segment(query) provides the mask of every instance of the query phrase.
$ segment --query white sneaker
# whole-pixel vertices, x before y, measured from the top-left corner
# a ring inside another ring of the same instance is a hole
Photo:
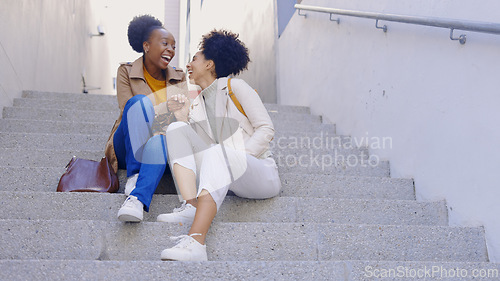
[[[138,173],[133,175],[129,177],[128,177],[124,192],[125,194],[125,195],[129,196],[131,192],[135,189],[137,180],[139,174]]]
[[[207,261],[206,245],[201,244],[191,237],[197,235],[202,235],[198,233],[194,233],[190,235],[183,235],[176,237],[171,237],[172,240],[180,240],[178,244],[174,247],[163,250],[161,254],[161,260],[182,261]]]
[[[139,222],[143,220],[143,207],[144,207],[143,203],[138,200],[136,196],[128,196],[127,198],[118,212],[118,218],[120,221],[129,222]]]
[[[160,222],[181,223],[186,224],[192,224],[195,216],[196,211],[196,207],[190,204],[185,201],[183,201],[183,203],[181,207],[177,208],[174,209],[172,213],[162,214],[158,215],[157,217],[157,221]]]

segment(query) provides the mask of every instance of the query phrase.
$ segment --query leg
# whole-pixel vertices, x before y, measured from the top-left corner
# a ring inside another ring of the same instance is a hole
[[[217,207],[216,203],[208,191],[204,189],[200,194],[198,198],[198,205],[193,223],[189,232],[189,236],[190,235],[198,233],[202,235],[193,236],[194,239],[204,246],[205,243],[206,235],[217,212]]]
[[[188,235],[179,236],[182,239],[176,246],[162,251],[161,256],[161,260],[179,260],[202,261],[207,260],[205,241],[206,235],[221,203],[227,193],[228,187],[231,182],[231,175],[228,169],[228,162],[237,167],[245,166],[235,160],[242,159],[244,163],[246,159],[237,156],[246,154],[243,152],[235,153],[228,149],[227,158],[219,144],[210,148],[203,153],[200,170],[200,190],[198,196],[198,206],[195,213],[194,220]]]
[[[258,159],[243,152],[226,147],[226,154],[233,176],[240,175],[234,182],[226,183],[231,180],[229,175],[224,168],[225,161],[222,150],[213,150],[209,151],[204,155],[203,164],[200,174],[200,188],[207,187],[199,193],[198,200],[198,206],[194,220],[191,228],[188,234],[198,233],[202,235],[193,236],[200,244],[204,244],[207,232],[221,204],[227,193],[228,189],[233,191],[237,195],[244,198],[261,199],[268,198],[276,196],[279,192],[281,185],[276,164],[272,158],[262,159]]]
[[[175,177],[177,185],[182,197],[188,203],[197,208],[196,191],[196,175],[193,170],[187,168],[176,163],[173,166],[173,173]]]
[[[182,240],[174,247],[163,250],[161,254],[161,259],[164,260],[191,261],[208,261],[206,250],[204,243],[206,235],[211,223],[217,212],[217,206],[208,191],[203,190],[198,198],[198,208],[196,212],[195,220],[188,235],[182,235],[178,237]]]
[[[151,126],[154,119],[154,108],[149,98],[143,95],[136,95],[127,101],[122,116],[122,120],[114,136],[115,153],[117,152],[119,167],[126,166],[128,179],[125,189],[127,195],[133,192],[136,187],[140,171],[144,170],[147,178],[140,181],[145,182],[142,186],[146,189],[138,190],[135,195],[128,196],[118,213],[118,219],[122,221],[138,222],[142,220],[143,216],[143,209],[148,210],[152,195],[157,185],[153,185],[157,178],[152,175],[162,176],[166,166],[166,157],[162,153],[163,164],[155,165],[157,163],[147,163],[144,167],[143,160],[145,148],[149,142],[149,149],[154,154],[155,148],[157,141],[148,141],[151,136]]]
[[[197,191],[196,185],[200,162],[203,156],[204,151],[209,147],[196,133],[190,126],[183,122],[174,122],[168,126],[166,133],[166,137],[169,154],[169,161],[172,173],[179,193],[185,201],[195,203]]]
[[[154,193],[167,167],[167,150],[165,140],[165,136],[161,135],[156,135],[151,138],[144,147],[143,156],[143,162],[141,166],[135,189],[129,194],[137,197],[138,200],[144,204],[144,210],[149,212],[149,207]]]
[[[281,188],[281,184],[276,163],[273,158],[259,159],[247,154],[247,168],[244,174],[233,183],[230,185],[229,190],[233,191],[237,196],[252,199],[267,199],[278,195]]]
[[[136,186],[132,191],[121,208],[118,213],[118,219],[122,221],[131,222],[138,222],[142,221],[143,215],[143,210],[148,211],[155,190],[164,173],[167,166],[167,153],[165,141],[165,137],[161,135],[157,135],[152,137],[146,144],[143,151],[143,162],[141,166]]]
[[[141,159],[135,156],[142,156],[142,148],[151,136],[149,129],[148,129],[154,117],[154,109],[150,99],[142,95],[136,95],[128,100],[124,108],[121,122],[117,130],[114,135],[113,141],[119,165],[119,168],[127,168],[127,178],[139,172],[141,164]]]
[[[228,190],[232,190],[237,195],[241,197],[256,199],[263,199],[273,197],[278,195],[281,185],[276,164],[272,158],[263,159],[259,159],[240,151],[236,151],[226,147],[226,154],[234,175],[242,171],[243,167],[245,168],[242,174],[232,184],[228,170],[224,169],[226,161],[221,149],[213,149],[219,147],[213,147],[204,153],[200,174],[200,191],[198,197],[198,204],[193,223],[188,235],[201,234],[191,237],[204,246],[206,235],[215,216]]]
[[[169,161],[178,193],[184,201],[183,205],[179,208],[174,209],[173,213],[162,214],[157,217],[157,221],[163,222],[184,223],[192,223],[195,215],[197,204],[197,173],[200,160],[204,152],[203,150],[208,147],[199,137],[193,129],[185,123],[181,122],[175,122],[169,125],[166,134],[167,143],[169,154]]]

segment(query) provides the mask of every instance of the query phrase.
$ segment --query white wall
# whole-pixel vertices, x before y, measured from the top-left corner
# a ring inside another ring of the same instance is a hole
[[[119,64],[123,62],[132,62],[142,55],[134,51],[129,44],[127,34],[129,22],[136,16],[147,14],[154,16],[165,24],[165,0],[146,0],[142,1],[130,0],[92,0],[94,4],[94,12],[106,29],[106,33],[105,37],[108,42],[107,51],[110,57],[104,61],[108,65],[108,69],[105,75],[107,80],[112,81],[116,77]],[[116,89],[110,88],[111,93],[116,93]]]
[[[67,92],[82,92],[82,73],[93,74],[97,71],[101,71],[102,66],[95,67],[91,62],[92,58],[90,54],[91,47],[103,49],[105,42],[90,37],[90,32],[96,32],[97,24],[92,18],[91,12],[91,2],[83,0],[67,1],[48,0],[42,1],[20,0],[3,0],[0,11],[0,107],[11,105],[14,98],[21,96],[22,90],[33,90]],[[89,81],[98,85],[102,82],[101,77],[97,75],[95,80]],[[101,53],[100,58],[105,57],[107,53]]]
[[[449,30],[445,29],[388,22],[379,22],[388,26],[388,33],[375,28],[375,20],[341,17],[341,23],[330,22],[328,14],[307,12],[307,19],[295,14],[279,40],[279,96],[282,104],[311,106],[312,113],[323,115],[325,119],[337,124],[337,133],[358,137],[392,137],[392,147],[370,151],[391,162],[391,176],[396,177],[411,177],[415,179],[417,199],[424,201],[446,199],[449,209],[450,225],[475,226],[484,225],[490,260],[500,262],[500,184],[498,180],[500,152],[500,78],[500,36],[466,31],[467,43],[463,45],[449,39]],[[499,22],[500,2],[495,0],[474,1],[470,0],[439,1],[387,0],[372,1],[350,0],[303,0],[301,4],[387,13],[439,17],[488,22]]]
[[[135,15],[150,14],[163,21],[165,16],[165,0],[147,0],[138,2],[134,0],[77,0],[69,1],[47,0],[42,1],[22,0],[2,0],[0,12],[0,108],[11,105],[14,98],[21,96],[22,90],[31,90],[81,93],[83,88],[82,75],[84,75],[90,94],[114,94],[113,82],[120,62],[132,61],[141,56],[129,46],[127,35],[128,24]],[[104,36],[89,36],[97,33],[97,25],[103,25],[105,32]]]
[[[164,20],[164,25],[173,35],[176,40],[176,54],[170,63],[171,66],[178,68],[184,69],[185,66],[179,64],[179,52],[181,48],[180,33],[180,0],[164,0],[165,11]]]
[[[190,30],[185,32],[189,32],[190,49],[190,58],[197,51],[201,36],[209,32],[215,28],[218,29],[224,28],[240,34],[240,38],[246,45],[250,52],[250,58],[252,61],[249,65],[248,69],[238,76],[243,79],[256,89],[264,102],[275,103],[277,95],[276,84],[276,56],[275,52],[277,41],[275,15],[275,1],[271,0],[204,0],[202,6],[200,0],[191,0],[190,14]]]

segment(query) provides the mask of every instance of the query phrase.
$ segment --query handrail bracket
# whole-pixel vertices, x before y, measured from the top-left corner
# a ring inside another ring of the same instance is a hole
[[[380,26],[378,25],[379,19],[376,19],[376,23],[375,25],[377,29],[381,29],[385,32],[387,32],[387,25]]]
[[[298,15],[300,16],[304,16],[302,17],[307,18],[307,14],[301,14],[302,9],[298,9]]]
[[[330,13],[330,21],[334,21],[338,23],[336,24],[340,24],[340,18],[334,19],[332,19],[332,17],[333,13]]]
[[[465,34],[461,34],[458,38],[454,38],[453,36],[454,30],[453,28],[451,29],[450,30],[450,39],[453,40],[458,40],[462,45],[466,43],[466,36]]]

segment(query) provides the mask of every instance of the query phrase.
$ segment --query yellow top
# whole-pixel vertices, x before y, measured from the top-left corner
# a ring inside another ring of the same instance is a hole
[[[147,71],[145,67],[143,67],[144,75],[144,76],[149,87],[150,87],[154,94],[155,100],[155,105],[157,105],[163,102],[166,102],[167,98],[166,91],[166,80],[164,81],[158,80],[151,76]]]

